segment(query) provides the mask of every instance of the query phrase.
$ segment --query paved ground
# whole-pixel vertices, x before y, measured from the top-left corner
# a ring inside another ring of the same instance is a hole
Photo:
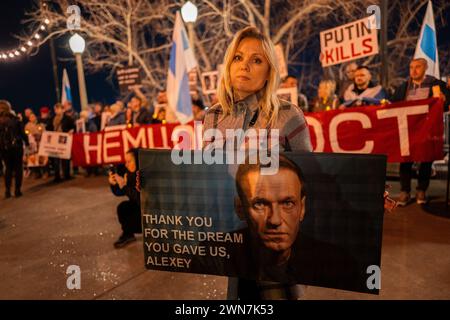
[[[115,216],[115,207],[121,200],[110,193],[105,177],[88,178],[78,177],[74,180],[55,185],[45,180],[25,179],[24,197],[17,199],[0,200],[0,299],[226,299],[227,278],[212,276],[152,271],[147,271],[144,266],[142,241],[120,250],[115,250],[112,244],[121,231]],[[383,233],[382,268],[382,286],[380,295],[376,296],[314,287],[308,287],[305,299],[450,299],[450,219],[431,215],[415,204],[406,207],[398,209],[394,214],[386,214]],[[81,269],[81,290],[68,290],[66,286],[66,270],[69,265],[78,265]],[[441,200],[445,190],[443,181],[433,181],[430,192],[435,201]],[[4,195],[4,188],[0,186],[0,195]]]

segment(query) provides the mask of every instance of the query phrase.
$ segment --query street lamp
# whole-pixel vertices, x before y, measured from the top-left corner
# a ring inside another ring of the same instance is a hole
[[[83,67],[81,54],[85,51],[85,40],[79,35],[76,32],[69,40],[69,45],[76,58],[77,70],[79,89],[81,108],[83,110],[88,110],[87,94],[85,80]]]
[[[195,32],[193,27],[198,15],[198,10],[196,6],[190,1],[188,1],[182,6],[181,10],[181,14],[183,19],[186,23],[188,28],[188,33],[189,37],[190,45],[192,49],[192,52],[194,52],[194,32]]]
[[[192,22],[193,23],[196,21],[198,13],[198,9],[197,8],[191,1],[188,1],[182,6],[181,11],[182,17],[185,22],[188,23]]]

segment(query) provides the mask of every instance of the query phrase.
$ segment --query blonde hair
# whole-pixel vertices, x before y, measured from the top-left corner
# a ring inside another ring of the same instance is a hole
[[[227,49],[224,58],[224,70],[221,76],[218,88],[218,101],[224,112],[224,116],[230,114],[234,114],[233,106],[235,101],[234,98],[233,89],[231,85],[230,70],[230,66],[232,62],[236,51],[241,41],[246,38],[253,38],[261,41],[264,54],[269,63],[269,78],[262,89],[262,96],[259,102],[260,104],[260,109],[267,119],[271,127],[275,124],[278,114],[280,106],[279,100],[276,94],[280,81],[276,56],[274,46],[271,40],[254,27],[246,27],[237,33]]]
[[[320,80],[319,86],[324,85],[327,91],[327,97],[332,98],[334,98],[333,97],[335,93],[336,85],[335,81],[331,80],[322,80],[321,82]]]

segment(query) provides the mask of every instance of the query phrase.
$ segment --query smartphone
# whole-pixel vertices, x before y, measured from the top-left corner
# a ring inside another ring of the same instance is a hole
[[[117,173],[116,172],[116,167],[112,164],[111,163],[108,167],[108,171],[113,174]]]

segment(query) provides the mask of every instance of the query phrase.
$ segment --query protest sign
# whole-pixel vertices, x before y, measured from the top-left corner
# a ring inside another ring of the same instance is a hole
[[[377,294],[379,288],[372,284],[374,273],[367,270],[380,267],[384,203],[383,196],[385,184],[386,157],[379,155],[308,154],[288,153],[279,157],[279,170],[271,175],[261,175],[258,164],[207,164],[201,161],[196,164],[174,164],[171,160],[171,151],[141,150],[139,157],[141,177],[141,195],[145,264],[147,269],[220,275],[265,281],[297,283]],[[202,151],[186,151],[195,159],[203,159]]]
[[[134,87],[139,86],[141,85],[141,81],[139,69],[138,67],[130,67],[126,68],[119,68],[117,71],[117,78],[119,86],[120,91],[122,94],[126,94],[130,91],[132,91]]]
[[[39,156],[44,156],[65,159],[71,159],[72,141],[72,134],[60,132],[44,131],[41,138],[39,146]]]
[[[377,29],[370,26],[375,26],[375,15],[374,15],[334,28],[320,32],[320,38],[321,50],[320,59],[323,67],[326,67],[347,62],[376,54],[379,53],[377,33]]]

